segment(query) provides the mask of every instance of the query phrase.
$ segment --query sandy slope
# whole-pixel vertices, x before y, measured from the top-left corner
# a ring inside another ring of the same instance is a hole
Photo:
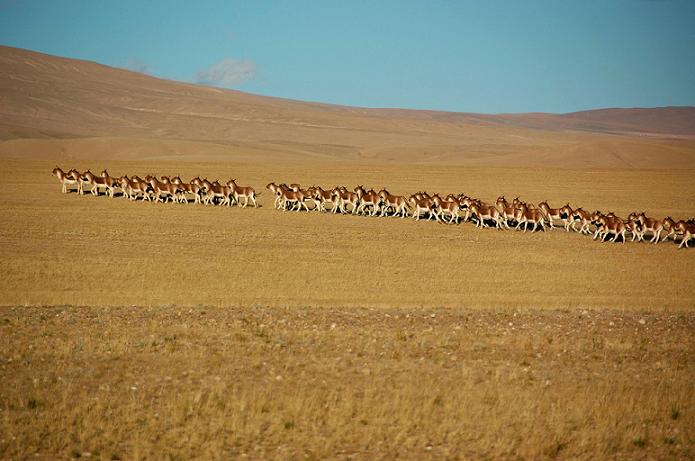
[[[419,111],[355,108],[272,98],[163,80],[90,62],[51,56],[14,48],[0,47],[0,140],[0,156],[10,157],[123,159],[218,160],[265,162],[286,161],[339,161],[540,166],[572,168],[695,168],[695,108],[608,110],[566,114],[485,115]]]

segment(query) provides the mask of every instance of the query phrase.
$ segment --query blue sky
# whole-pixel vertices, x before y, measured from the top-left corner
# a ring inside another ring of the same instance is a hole
[[[565,112],[606,107],[650,107],[672,105],[695,105],[695,1],[655,0],[382,1],[288,1],[40,0],[0,0],[0,44],[129,68],[163,78],[232,88],[258,94],[367,107],[396,107],[488,113],[535,112]]]

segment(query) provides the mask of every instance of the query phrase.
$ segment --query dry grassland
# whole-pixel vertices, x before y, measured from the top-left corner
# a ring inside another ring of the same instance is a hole
[[[695,454],[693,378],[693,314],[640,314],[630,311],[417,309],[349,309],[124,307],[84,308],[66,307],[1,308],[0,458],[12,459],[90,458],[95,459],[427,459],[691,459]]]
[[[577,234],[558,231],[534,234],[401,220],[276,211],[266,190],[259,209],[154,204],[62,193],[47,161],[0,159],[0,306],[0,414],[0,459],[50,459],[76,457],[98,459],[376,459],[693,459],[694,434],[695,250],[678,250],[674,244],[599,244]],[[63,166],[98,171],[107,166],[112,175],[157,173],[237,179],[260,190],[270,180],[304,183],[385,186],[397,194],[417,191],[464,192],[492,201],[500,194],[625,214],[637,208],[655,216],[695,216],[695,183],[691,170],[567,170],[325,163],[316,165],[111,162],[78,162]]]
[[[261,197],[262,208],[248,209],[160,204],[61,193],[57,180],[49,175],[53,163],[3,160],[0,176],[0,213],[11,218],[0,222],[1,254],[0,305],[201,305],[332,307],[336,306],[602,308],[669,310],[690,308],[695,304],[694,259],[692,250],[678,250],[674,244],[601,244],[579,234],[566,232],[528,233],[476,229],[473,225],[447,226],[431,222],[312,213],[284,213],[274,209],[268,190]],[[590,171],[374,165],[366,166],[328,164],[317,166],[111,163],[107,165],[83,163],[74,166],[100,171],[106,165],[112,174],[137,173],[181,174],[185,179],[197,174],[214,178],[237,177],[240,183],[262,189],[271,180],[304,183],[386,186],[396,194],[418,191],[463,192],[491,201],[501,194],[537,202],[544,199],[558,206],[567,202],[592,210],[612,211],[624,216],[637,208],[658,217],[682,218],[695,215],[695,184],[692,171]]]
[[[497,231],[408,220],[276,211],[264,186],[271,181],[387,188],[398,195],[417,191],[462,192],[493,202],[498,195],[617,212],[646,211],[649,216],[695,217],[695,131],[692,108],[617,109],[569,114],[482,115],[419,111],[362,109],[279,99],[167,81],[95,64],[0,46],[0,402],[0,459],[143,459],[693,459],[695,455],[695,279],[695,249],[678,250],[674,244],[602,244],[575,233]],[[155,204],[62,193],[51,173],[56,165],[100,172],[106,166],[112,175],[150,173],[238,180],[263,192],[260,209]]]

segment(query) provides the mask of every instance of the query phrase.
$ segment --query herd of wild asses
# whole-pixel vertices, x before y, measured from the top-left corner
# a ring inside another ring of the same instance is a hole
[[[343,186],[326,189],[314,185],[303,190],[299,184],[280,184],[270,183],[265,187],[275,195],[275,208],[285,211],[318,211],[383,217],[387,216],[404,218],[410,216],[415,220],[424,219],[450,224],[472,221],[478,227],[494,227],[498,229],[521,229],[525,232],[530,226],[533,231],[549,228],[554,230],[556,221],[561,222],[567,232],[571,230],[590,235],[596,240],[616,242],[619,238],[624,244],[629,231],[632,241],[642,241],[650,237],[650,242],[655,244],[670,238],[682,237],[679,247],[686,247],[695,234],[695,219],[675,221],[670,216],[662,220],[647,217],[644,212],[633,212],[624,220],[613,213],[589,212],[579,208],[574,209],[568,204],[560,208],[551,208],[545,200],[537,205],[521,201],[518,197],[510,203],[501,195],[493,205],[463,194],[442,196],[425,192],[418,192],[407,197],[392,194],[384,188],[379,191],[358,186],[351,191]]]
[[[223,185],[216,181],[210,181],[196,177],[186,184],[178,176],[171,178],[164,176],[158,178],[152,175],[148,175],[143,179],[135,175],[131,177],[125,176],[113,177],[108,174],[107,170],[103,170],[100,176],[96,176],[90,170],[80,174],[76,169],[71,169],[66,173],[61,169],[57,167],[52,171],[62,184],[62,191],[66,193],[69,187],[75,187],[80,195],[84,195],[86,188],[94,195],[98,195],[102,189],[106,195],[113,198],[118,190],[122,197],[134,200],[138,198],[149,201],[188,203],[188,198],[192,197],[195,203],[230,205],[237,204],[244,208],[250,203],[257,207],[256,192],[252,187],[240,187],[233,178]]]
[[[593,236],[594,240],[626,243],[629,234],[632,241],[648,241],[655,244],[671,238],[675,241],[680,238],[679,248],[688,247],[695,234],[695,219],[675,220],[670,217],[659,219],[649,217],[643,212],[633,212],[624,220],[613,213],[591,212],[567,204],[559,208],[551,208],[545,200],[537,205],[515,198],[511,203],[501,195],[493,205],[463,194],[443,196],[420,191],[407,197],[392,194],[385,189],[378,191],[358,186],[351,191],[343,186],[325,189],[315,185],[304,189],[298,184],[281,184],[269,183],[266,187],[275,197],[274,208],[285,211],[312,211],[387,217],[395,217],[434,220],[441,223],[452,224],[471,221],[478,227],[494,227],[498,229],[539,230],[554,229],[557,221],[567,230]],[[223,184],[196,177],[187,183],[176,177],[146,175],[144,179],[134,176],[111,177],[105,169],[99,177],[89,171],[81,173],[74,169],[65,172],[56,166],[52,173],[61,181],[63,193],[73,186],[80,195],[87,190],[97,196],[102,189],[111,198],[118,192],[124,199],[187,203],[191,197],[195,203],[246,207],[249,203],[257,207],[257,194],[252,187],[240,187],[233,178]]]

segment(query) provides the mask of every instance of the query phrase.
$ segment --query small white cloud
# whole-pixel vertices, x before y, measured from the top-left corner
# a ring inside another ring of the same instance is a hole
[[[253,77],[256,71],[256,66],[253,61],[244,59],[234,59],[228,58],[219,62],[207,69],[199,71],[196,76],[196,82],[201,84],[226,87],[236,86]]]
[[[136,58],[131,58],[128,62],[126,68],[132,71],[138,72],[144,74],[151,74],[151,68],[148,64],[141,60]]]

